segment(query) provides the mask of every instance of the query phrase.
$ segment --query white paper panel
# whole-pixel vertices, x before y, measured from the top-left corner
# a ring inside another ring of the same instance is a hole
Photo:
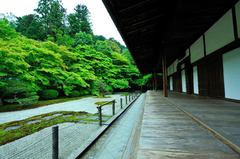
[[[202,36],[190,47],[191,51],[191,63],[193,63],[198,60],[204,57],[204,47],[203,42],[203,38]]]
[[[224,79],[225,97],[227,98],[240,100],[240,48],[239,48],[223,55],[223,71]]]
[[[171,75],[170,79],[169,83],[170,81],[170,90],[173,90],[173,79]]]
[[[181,69],[185,68],[185,64],[182,64],[181,67]]]
[[[182,82],[182,92],[186,92],[186,81],[185,70],[182,70],[181,74]]]
[[[230,10],[219,20],[205,33],[206,45],[206,49],[207,55],[230,43],[234,41],[233,21],[232,18],[232,10]]]
[[[236,4],[235,8],[236,12],[237,24],[238,32],[238,36],[240,39],[240,1]]]
[[[170,76],[171,74],[170,69],[170,65],[167,69],[167,75]]]
[[[198,83],[198,77],[197,66],[194,66],[193,69],[193,82],[194,92],[195,94],[199,94]]]
[[[168,73],[168,77],[169,76],[173,74],[173,63],[167,68]]]
[[[178,60],[175,60],[173,64],[173,73],[177,72],[177,70]]]

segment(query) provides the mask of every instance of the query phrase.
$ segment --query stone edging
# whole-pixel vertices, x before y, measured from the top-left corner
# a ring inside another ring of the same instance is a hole
[[[138,98],[141,94],[138,96],[133,100],[121,111],[108,120],[108,121],[101,126],[103,127],[99,129],[91,138],[87,140],[87,142],[74,152],[67,158],[69,159],[73,159],[82,157],[87,150],[96,142],[98,138],[100,138],[103,133],[112,125],[114,121],[118,119],[118,117],[122,115]]]

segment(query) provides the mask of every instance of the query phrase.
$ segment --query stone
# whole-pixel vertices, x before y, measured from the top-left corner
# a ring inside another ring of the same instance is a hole
[[[57,114],[52,115],[52,116],[57,117],[57,116],[61,116],[62,114],[59,113]]]
[[[32,124],[41,122],[41,120],[36,120],[32,121],[30,121],[26,124]]]
[[[70,114],[66,114],[68,115],[63,115],[63,117],[72,117],[74,115]]]
[[[79,115],[81,116],[76,116],[76,118],[79,118],[77,119],[82,118],[86,118],[88,116],[84,115]]]
[[[6,131],[18,129],[22,127],[23,126],[12,126],[8,127],[2,131]]]

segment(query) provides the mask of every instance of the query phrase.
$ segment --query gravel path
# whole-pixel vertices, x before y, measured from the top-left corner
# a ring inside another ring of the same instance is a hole
[[[123,98],[123,101],[125,101],[125,97],[121,96],[121,93],[117,94],[111,95],[108,96],[112,98],[95,98],[89,97],[78,100],[67,102],[49,105],[37,108],[19,111],[9,112],[0,113],[0,124],[12,121],[22,120],[33,116],[48,113],[55,111],[84,111],[89,113],[94,114],[98,112],[96,104],[93,103],[97,102],[102,101],[109,101],[114,99],[118,102],[115,104],[117,113],[120,109],[120,98]],[[104,106],[102,111],[103,115],[112,115],[112,107],[109,105],[105,106]],[[123,102],[125,107],[125,102]]]
[[[48,127],[43,130],[19,139],[7,144],[0,146],[0,158],[3,159],[7,158],[20,159],[45,159],[52,158],[52,128]],[[59,124],[59,158],[66,158],[79,148],[83,144],[93,135],[98,131],[101,127],[96,124],[66,123],[62,123],[64,124]]]
[[[0,158],[7,158],[22,159],[29,158],[33,159],[52,158],[52,127],[49,127],[35,133],[19,139],[7,144],[0,146]],[[62,103],[50,105],[33,109],[26,110],[13,112],[0,113],[0,123],[21,120],[37,115],[51,112],[56,111],[85,111],[89,113],[93,114],[97,113],[97,106],[93,103],[100,101],[109,101],[114,99],[118,102],[115,105],[115,111],[117,114],[120,110],[120,98],[124,99],[123,100],[123,107],[126,107],[125,97],[121,96],[121,93],[117,94],[111,95],[111,98],[106,98],[102,99],[94,98],[90,97],[78,100]],[[82,145],[101,128],[96,121],[96,123],[67,123],[59,124],[59,158],[66,158],[77,149]],[[104,106],[102,111],[103,115],[112,115],[112,105],[108,105]]]

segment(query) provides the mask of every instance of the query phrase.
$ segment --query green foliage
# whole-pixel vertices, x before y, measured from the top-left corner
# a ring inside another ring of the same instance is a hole
[[[18,139],[25,136],[32,134],[41,130],[47,127],[67,122],[71,122],[75,123],[79,122],[83,122],[87,124],[89,120],[89,122],[97,122],[97,120],[93,119],[87,119],[92,116],[97,117],[97,115],[90,114],[86,112],[62,111],[57,111],[49,113],[34,116],[32,117],[27,118],[23,120],[16,121],[12,121],[7,123],[0,124],[0,146]],[[13,130],[3,131],[7,128],[12,126],[20,126],[20,128]],[[29,122],[33,121],[37,121],[35,120],[39,120],[42,122],[33,123],[29,124]],[[42,118],[47,117],[49,116],[53,117],[50,119],[44,119]],[[87,116],[84,118],[77,118],[77,116]],[[64,115],[72,115],[69,117],[64,117]],[[59,116],[54,116],[57,114],[63,114]],[[110,116],[103,116],[106,117],[110,118]]]
[[[84,46],[85,45],[89,45],[89,46],[93,45],[93,41],[92,36],[91,34],[87,34],[86,32],[79,31],[81,32],[75,34],[75,40],[74,38],[75,44],[75,46],[80,45]]]
[[[139,80],[140,74],[136,66],[132,65],[130,53],[127,51],[121,52],[125,49],[122,45],[112,38],[108,39],[102,36],[94,36],[90,30],[83,30],[90,27],[90,23],[84,27],[84,20],[89,21],[89,14],[86,7],[78,5],[75,9],[76,13],[70,15],[82,20],[76,21],[70,26],[65,25],[65,12],[60,0],[40,0],[36,10],[39,15],[33,14],[17,18],[16,28],[23,36],[19,36],[12,27],[8,24],[7,20],[0,22],[0,97],[5,101],[3,97],[4,90],[7,90],[9,86],[9,79],[17,79],[31,85],[33,92],[29,91],[25,92],[25,96],[34,96],[36,91],[41,92],[42,90],[51,89],[58,90],[59,94],[69,96],[76,96],[88,94],[105,94],[104,90],[111,91],[131,88],[141,84],[143,82]],[[99,79],[103,84],[102,88],[95,82]],[[48,40],[44,42],[32,40]],[[72,27],[77,25],[82,27]],[[13,95],[10,97],[13,99]]]
[[[134,65],[135,63],[129,51],[130,50],[125,49],[123,53],[123,54],[130,62],[130,63]]]
[[[74,35],[80,32],[80,31],[85,32],[88,34],[92,34],[91,23],[89,21],[90,13],[85,5],[78,4],[74,9],[75,11],[75,13],[72,13],[68,15],[69,29],[69,35],[73,37],[76,36]]]
[[[105,41],[110,48],[111,48],[113,52],[121,53],[121,49],[117,43],[116,43],[114,39],[110,40],[105,40]]]
[[[93,38],[94,42],[99,41],[97,40],[101,41],[105,41],[106,39],[104,36],[100,35],[94,35]]]
[[[97,41],[95,45],[94,44],[94,49],[97,51],[101,52],[108,56],[110,56],[113,51],[109,45],[108,47],[107,41]]]
[[[54,35],[55,36],[48,35],[48,36],[47,40],[53,42],[57,43],[56,44],[65,46],[71,48],[74,44],[74,39],[69,36],[70,35],[62,34],[64,33],[60,30],[53,29]]]
[[[56,98],[59,94],[57,90],[50,89],[46,89],[42,91],[41,94],[41,98],[46,99],[52,99]]]
[[[109,82],[111,87],[115,89],[120,88],[118,89],[130,88],[129,83],[126,79],[109,79],[108,82]]]
[[[121,50],[121,53],[125,51],[126,50],[127,50],[126,46],[124,46],[117,41],[113,38],[109,38],[108,40],[113,42],[116,43]],[[113,50],[114,50],[114,49],[113,48]]]
[[[97,105],[102,105],[106,103],[108,103],[107,106],[108,105],[112,105],[113,102],[108,101],[101,101],[93,103]],[[107,102],[111,102],[109,103]],[[116,104],[116,101],[115,102]]]
[[[45,40],[43,39],[47,36],[44,34],[44,30],[42,24],[42,23],[39,16],[35,14],[29,14],[31,15],[26,15],[22,17],[18,17],[17,19],[16,26],[16,31],[22,33],[20,34],[29,38],[37,40]]]
[[[0,20],[0,38],[4,40],[9,40],[13,38],[16,38],[18,35],[13,28],[9,25],[8,24],[8,20],[4,19],[6,20]]]
[[[126,58],[121,54],[116,52],[113,52],[111,55],[113,60],[113,64],[116,65],[125,65],[126,66],[130,64],[129,60]]]
[[[17,18],[12,12],[8,13],[5,13],[7,14],[1,13],[0,14],[1,19],[0,17],[0,19],[4,20],[2,21],[7,20],[8,21],[10,26],[13,28],[17,27],[16,26],[16,22]]]
[[[54,38],[56,42],[56,32],[53,31],[56,30],[64,30],[65,26],[66,9],[62,7],[62,1],[60,0],[39,0],[37,9],[34,10],[37,12],[40,16],[41,14],[40,18],[42,25],[43,29],[44,27],[43,33],[45,36],[50,35],[48,36],[54,37]],[[47,37],[43,38],[46,39],[46,38]]]
[[[39,101],[36,103],[34,103],[27,105],[23,107],[19,107],[19,105],[17,104],[10,104],[4,105],[0,107],[0,112],[6,112],[20,110],[24,110],[36,108],[48,105],[60,103],[76,100],[78,100],[86,97],[90,97],[92,95],[83,95],[85,96],[75,97],[70,98],[68,97],[63,98],[48,100],[43,100]]]
[[[141,80],[139,78],[139,82],[143,83],[142,84],[142,85],[146,85],[148,87],[152,87],[152,78],[153,78],[152,74],[148,74],[144,76],[143,77]],[[161,77],[162,75],[162,73],[159,73],[156,75]]]
[[[17,79],[9,79],[6,81],[7,85],[5,88],[5,97],[7,97],[3,100],[10,103],[17,103],[21,106],[27,105],[30,104],[37,102],[39,97],[31,84],[25,82]]]
[[[80,96],[80,92],[76,90],[73,90],[70,95],[70,97],[79,97]]]
[[[93,91],[92,89],[92,94],[99,96],[103,96],[103,98],[106,94],[110,93],[111,88],[108,86],[104,80],[98,80],[94,82]]]

